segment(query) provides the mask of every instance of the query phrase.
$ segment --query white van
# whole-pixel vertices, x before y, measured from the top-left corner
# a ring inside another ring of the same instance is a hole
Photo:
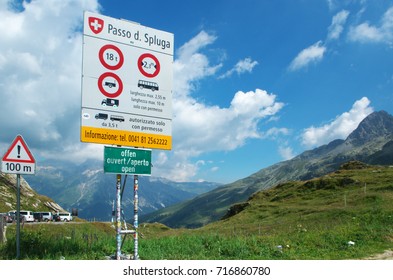
[[[25,222],[34,222],[34,218],[33,213],[32,211],[20,210],[20,216],[22,221],[22,217]],[[16,217],[16,210],[12,211],[10,211],[8,212],[12,214],[15,215],[15,219]]]
[[[59,218],[60,216],[60,221],[67,222],[72,221],[73,217],[72,217],[71,213],[63,212],[59,212],[61,213],[58,213]]]
[[[53,221],[53,216],[51,212],[37,212],[41,214],[42,214],[42,220],[47,222],[49,221]]]

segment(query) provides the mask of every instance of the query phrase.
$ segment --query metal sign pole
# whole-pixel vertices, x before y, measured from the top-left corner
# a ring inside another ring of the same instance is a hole
[[[116,259],[120,261],[121,251],[121,202],[121,174],[117,174],[116,181],[116,244],[117,242]]]
[[[19,259],[20,257],[20,174],[17,174],[17,208],[16,217],[17,221],[16,236],[16,259]]]
[[[138,201],[138,175],[134,175],[134,231],[135,229],[134,238],[134,260],[138,260],[139,259],[138,250]]]

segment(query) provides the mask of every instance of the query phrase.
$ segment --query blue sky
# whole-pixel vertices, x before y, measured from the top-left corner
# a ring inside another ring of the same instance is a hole
[[[5,151],[17,134],[22,134],[35,156],[41,159],[54,158],[81,162],[87,158],[103,159],[102,145],[79,143],[80,115],[82,37],[81,30],[84,10],[137,22],[143,25],[173,33],[175,42],[173,82],[173,151],[153,150],[153,164],[152,175],[179,181],[194,181],[203,180],[228,183],[247,176],[263,168],[339,138],[344,140],[365,116],[374,111],[384,110],[393,114],[393,1],[381,0],[318,0],[168,1],[72,0],[68,1],[42,0],[24,2],[0,0],[0,88],[2,120],[0,124],[0,148]]]

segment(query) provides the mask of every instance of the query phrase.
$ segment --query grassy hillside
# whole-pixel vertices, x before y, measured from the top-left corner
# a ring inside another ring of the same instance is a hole
[[[155,245],[161,248],[170,241],[162,258],[255,259],[345,259],[362,258],[393,247],[393,167],[366,166],[360,163],[353,162],[345,165],[338,171],[317,179],[285,183],[268,190],[256,193],[247,202],[233,206],[225,219],[195,230],[190,230],[177,234],[171,230],[165,230],[160,234],[167,237],[154,236]],[[169,247],[177,244],[184,244],[184,251],[196,252],[188,255],[177,245],[177,250],[171,251]],[[155,258],[151,254],[148,258]]]
[[[141,259],[353,259],[364,258],[393,248],[393,167],[369,166],[355,162],[345,165],[338,171],[316,179],[283,183],[274,188],[256,193],[246,202],[233,206],[224,219],[197,229],[171,229],[161,224],[144,224],[140,226],[139,252]],[[62,255],[67,259],[99,259],[115,252],[115,233],[109,224],[81,224],[53,225],[49,224],[44,226],[58,227],[59,232],[45,228],[30,225],[23,230],[25,237],[36,242],[28,242],[33,248],[25,258],[57,258]],[[0,256],[12,258],[12,242],[0,248]],[[132,252],[133,244],[131,237],[125,241],[124,252]],[[46,248],[47,252],[37,256],[38,249],[33,247]],[[45,237],[52,233],[50,240]],[[58,238],[52,238],[54,233]],[[61,232],[62,227],[66,233]]]

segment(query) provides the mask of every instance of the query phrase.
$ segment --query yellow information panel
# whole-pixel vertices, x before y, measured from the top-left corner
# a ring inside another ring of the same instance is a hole
[[[171,150],[172,146],[172,138],[171,136],[152,134],[141,133],[129,131],[118,130],[114,130],[102,128],[88,127],[81,127],[81,141],[84,142],[96,143],[112,145],[127,146],[156,149]]]

